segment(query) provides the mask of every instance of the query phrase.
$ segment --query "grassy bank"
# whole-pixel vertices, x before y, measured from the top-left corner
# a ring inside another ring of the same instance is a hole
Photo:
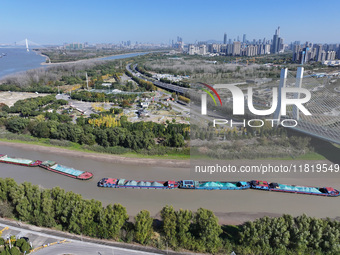
[[[59,141],[43,138],[37,138],[25,135],[10,134],[11,139],[4,138],[4,134],[0,134],[0,141],[5,142],[27,144],[42,146],[52,148],[60,148],[69,150],[73,151],[94,153],[102,154],[106,152],[100,152],[93,150],[85,149],[82,145],[75,143],[67,141]],[[148,155],[130,151],[125,153],[112,153],[112,155],[116,155],[124,157],[133,158],[161,159],[182,160],[186,160],[190,159],[190,155],[188,155],[177,153],[171,153],[163,155]]]
[[[48,147],[53,148],[60,148],[69,150],[73,151],[93,153],[104,154],[101,152],[94,151],[92,150],[84,149],[82,145],[76,143],[68,142],[66,146],[51,144],[51,140],[49,139],[40,138],[40,139],[29,136],[21,135],[17,135],[18,139],[11,139],[3,138],[0,134],[0,141],[5,142],[27,144],[36,145]],[[210,157],[201,155],[202,156],[196,155],[192,156],[188,155],[180,154],[173,153],[164,155],[148,155],[142,154],[135,152],[130,152],[119,154],[114,154],[121,156],[131,158],[137,158],[160,159],[185,160],[194,159],[211,159]],[[332,161],[333,157],[331,157],[332,152],[327,151],[323,151],[328,153],[328,155],[323,155],[319,153],[315,152],[309,152],[303,155],[298,156],[294,158],[292,157],[270,158],[260,158],[257,160],[266,160],[264,159],[277,160],[327,160],[327,159]],[[62,143],[65,141],[59,141]],[[20,138],[25,138],[21,140]],[[54,142],[52,139],[52,143]]]

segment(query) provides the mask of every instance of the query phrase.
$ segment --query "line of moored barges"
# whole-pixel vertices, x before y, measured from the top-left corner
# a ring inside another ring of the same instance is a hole
[[[203,181],[185,180],[177,181],[173,180],[163,181],[137,180],[131,180],[112,178],[103,178],[98,183],[98,187],[115,188],[153,189],[177,189],[175,188],[183,189],[206,190],[240,190],[253,189],[269,191],[292,193],[314,195],[321,196],[336,197],[340,195],[339,191],[331,187],[313,187],[292,185],[280,184],[275,182],[269,183],[266,181],[257,180],[232,182],[224,181]],[[33,160],[11,157],[6,155],[0,154],[0,163],[4,163],[32,167],[38,166],[50,171],[81,180],[87,180],[92,178],[93,174],[89,172],[79,170],[58,164],[53,161],[42,161],[38,160],[34,161]]]
[[[146,189],[177,189],[175,188],[183,189],[206,190],[237,190],[256,189],[261,190],[282,192],[303,194],[323,196],[336,197],[340,195],[339,191],[330,187],[312,187],[280,184],[275,182],[269,183],[265,181],[254,180],[250,181],[229,182],[225,181],[202,181],[186,180],[176,181],[172,180],[164,181],[135,180],[130,180],[111,178],[103,178],[98,183],[98,187],[115,188],[123,188]]]

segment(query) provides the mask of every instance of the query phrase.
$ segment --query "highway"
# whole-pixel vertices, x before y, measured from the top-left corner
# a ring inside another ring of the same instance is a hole
[[[180,94],[184,94],[190,89],[170,84],[161,82],[150,78],[145,77],[140,73],[136,70],[136,68],[137,64],[134,65],[132,69],[131,68],[131,64],[128,64],[126,67],[127,70],[135,76],[141,79],[152,82],[154,85],[163,89],[169,90],[175,92],[182,93]]]

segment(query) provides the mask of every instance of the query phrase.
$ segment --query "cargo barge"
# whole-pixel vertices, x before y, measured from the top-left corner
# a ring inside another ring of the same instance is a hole
[[[222,182],[216,181],[203,181],[185,180],[181,180],[179,183],[179,188],[182,189],[191,189],[212,190],[240,190],[249,189],[250,187],[250,183],[241,181],[237,182],[230,182],[220,181]]]
[[[18,165],[32,167],[40,166],[39,165],[43,162],[38,160],[34,161],[29,159],[24,159],[20,158],[10,157],[6,155],[0,154],[0,163],[4,163]]]
[[[311,195],[323,196],[336,197],[340,195],[339,191],[333,188],[329,187],[314,187],[302,186],[292,185],[280,184],[275,182],[269,183],[265,181],[254,180],[249,182],[252,189],[258,189],[263,190],[280,192],[293,193]]]
[[[178,187],[178,182],[170,180],[166,181],[160,181],[138,180],[127,180],[123,179],[107,178],[102,178],[98,183],[98,187],[117,188],[124,188],[145,189],[174,189]]]
[[[60,165],[53,161],[43,161],[39,166],[50,171],[54,172],[70,177],[77,179],[83,180],[87,180],[92,178],[93,176],[93,174],[89,172],[82,171],[71,168],[66,166]]]

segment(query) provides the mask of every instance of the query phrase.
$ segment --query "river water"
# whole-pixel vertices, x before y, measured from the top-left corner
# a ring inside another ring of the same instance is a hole
[[[36,52],[31,50],[32,51],[27,52],[25,48],[0,48],[0,55],[3,57],[0,57],[0,79],[4,78],[5,76],[20,72],[26,71],[32,69],[43,67],[48,67],[48,65],[42,66],[44,65],[40,65],[46,61],[46,57],[40,55]],[[126,58],[133,57],[140,55],[148,54],[148,52],[141,53],[132,53],[110,56],[97,59],[100,60],[109,60],[122,59]],[[2,56],[4,52],[5,56]]]
[[[42,67],[41,62],[45,62],[46,58],[38,54],[34,51],[27,52],[25,48],[0,48],[0,52],[1,56],[3,53],[8,55],[0,57],[0,79],[8,75],[15,73],[37,68]]]
[[[31,150],[0,145],[0,153],[12,156],[44,160],[53,160],[62,164],[86,171],[90,171],[94,174],[94,178],[88,181],[77,180],[36,167],[32,168],[5,164],[0,164],[0,178],[11,177],[20,183],[27,181],[45,188],[50,188],[58,186],[66,190],[82,194],[84,198],[101,200],[103,204],[120,203],[127,208],[129,214],[134,215],[143,209],[148,209],[154,216],[167,204],[172,205],[177,209],[186,209],[195,210],[201,207],[210,209],[220,214],[233,213],[237,215],[267,213],[278,214],[287,213],[296,216],[305,213],[310,216],[319,217],[329,217],[333,218],[339,216],[340,207],[339,198],[322,197],[251,190],[233,191],[224,191],[218,190],[214,191],[196,190],[151,190],[98,188],[97,183],[102,177],[113,177],[129,179],[160,180],[172,179],[176,180],[192,178],[189,169],[179,168],[156,167],[116,164],[83,158],[79,158],[69,155],[58,155],[48,152],[39,152]],[[333,174],[299,176],[294,174],[281,177],[279,181],[283,183],[307,185],[327,185],[339,188],[340,173],[331,173]],[[246,180],[256,179],[260,176],[253,174],[247,174],[237,177]],[[267,178],[261,177],[266,180],[275,179],[272,175]]]

